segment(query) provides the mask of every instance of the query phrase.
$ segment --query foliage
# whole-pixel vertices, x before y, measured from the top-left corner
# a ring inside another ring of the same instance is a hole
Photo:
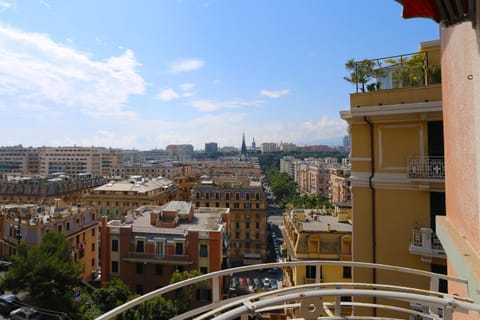
[[[193,290],[196,286],[189,286],[178,289],[176,292],[175,306],[177,311],[177,314],[181,314],[185,312],[190,308],[192,301],[193,294]],[[182,281],[198,276],[203,274],[199,270],[185,271],[180,271],[177,269],[172,275],[170,280],[170,284],[176,283]]]
[[[72,258],[70,244],[63,234],[56,232],[49,232],[44,235],[41,245],[38,247],[27,247],[23,242],[19,246],[17,255],[12,257],[12,264],[10,268],[6,273],[2,281],[2,288],[15,291],[24,290],[29,292],[34,300],[38,303],[40,307],[68,313],[75,313],[75,307],[73,299],[72,290],[79,282],[80,269],[74,262]]]
[[[381,65],[379,63],[372,60],[365,59],[361,61],[356,61],[353,59],[351,59],[346,62],[345,66],[347,70],[351,72],[349,77],[344,77],[345,80],[356,85],[361,84],[361,91],[365,93],[366,86],[372,78],[378,76],[378,69]],[[370,89],[374,90],[378,87],[379,89],[379,83],[369,87]]]

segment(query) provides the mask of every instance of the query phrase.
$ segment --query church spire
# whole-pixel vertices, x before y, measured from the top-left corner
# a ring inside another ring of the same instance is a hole
[[[245,140],[245,132],[243,132],[242,139],[241,153],[240,155],[242,159],[248,157],[246,145]]]

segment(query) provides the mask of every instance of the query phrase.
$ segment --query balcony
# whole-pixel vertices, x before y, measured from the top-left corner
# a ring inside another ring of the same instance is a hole
[[[192,259],[190,259],[188,255],[161,255],[149,253],[132,252],[128,252],[126,257],[124,259],[125,261],[138,262],[146,262],[162,264],[188,265],[193,263]]]
[[[443,157],[424,157],[416,156],[414,157],[410,157],[407,159],[408,175],[409,179],[438,179],[443,180],[445,177],[445,162]]]
[[[435,233],[431,228],[422,227],[420,228],[414,228],[412,232],[412,241],[409,248],[409,252],[412,254],[421,255],[423,260],[426,262],[430,262],[432,258],[446,258],[446,254],[441,243],[439,239]]]
[[[347,67],[351,72],[350,77],[345,77],[345,79],[355,85],[355,93],[351,94],[351,106],[361,107],[364,106],[391,105],[431,101],[441,101],[441,74],[438,50],[433,50],[428,52],[421,52],[368,60],[356,61],[348,61]]]

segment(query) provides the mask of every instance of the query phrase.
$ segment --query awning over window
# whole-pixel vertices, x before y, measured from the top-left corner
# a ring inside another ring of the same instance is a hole
[[[448,26],[457,23],[467,20],[475,20],[473,18],[475,11],[475,0],[395,0],[404,6],[402,16],[405,18],[410,18],[419,17],[430,18],[439,23],[441,22]]]

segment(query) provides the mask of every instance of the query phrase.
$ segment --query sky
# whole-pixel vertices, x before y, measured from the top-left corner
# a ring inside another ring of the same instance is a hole
[[[192,144],[196,150],[203,149],[206,142],[217,142],[219,147],[230,146],[240,147],[244,132],[248,146],[255,139],[258,147],[262,142],[341,145],[343,136],[347,135],[347,124],[339,117],[339,111],[349,109],[349,95],[356,88],[342,78],[349,75],[344,63],[350,59],[375,58],[417,52],[420,42],[439,39],[439,25],[428,19],[401,19],[402,6],[394,0],[141,0],[136,1],[116,0],[0,0],[0,146],[94,146],[142,150],[163,149],[170,144]]]

